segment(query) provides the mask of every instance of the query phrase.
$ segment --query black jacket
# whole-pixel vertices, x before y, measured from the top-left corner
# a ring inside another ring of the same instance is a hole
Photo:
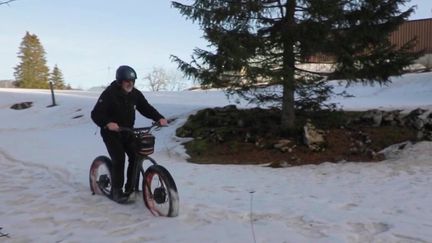
[[[115,122],[120,126],[132,128],[135,121],[135,109],[137,109],[142,115],[155,121],[164,118],[154,107],[150,105],[141,92],[135,88],[130,92],[126,94],[122,89],[120,85],[113,81],[110,86],[105,89],[100,96],[91,113],[91,118],[99,127],[103,128],[110,122]]]

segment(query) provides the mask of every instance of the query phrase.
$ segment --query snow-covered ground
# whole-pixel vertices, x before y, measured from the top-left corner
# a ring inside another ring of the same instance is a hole
[[[130,205],[119,205],[101,196],[91,196],[88,184],[88,171],[90,164],[95,157],[106,153],[97,128],[91,121],[89,114],[99,94],[91,92],[69,91],[58,92],[56,97],[59,106],[46,108],[51,102],[50,92],[40,90],[0,89],[0,229],[0,234],[6,234],[10,237],[0,237],[0,242],[222,242],[338,242],[432,242],[432,142],[423,142],[409,146],[405,150],[391,153],[389,159],[381,163],[333,163],[278,169],[255,165],[199,165],[186,162],[186,155],[181,144],[184,139],[175,137],[175,130],[186,120],[188,115],[204,107],[222,106],[228,104],[224,94],[217,91],[205,91],[145,93],[148,100],[167,117],[177,119],[170,126],[154,133],[157,137],[156,151],[153,157],[171,172],[179,189],[180,201],[180,215],[175,218],[154,217],[145,207],[141,199]],[[348,99],[336,99],[346,109],[367,109],[372,108],[393,109],[432,108],[432,73],[406,75],[393,79],[394,83],[384,87],[372,87],[354,86],[349,91],[358,97]],[[20,111],[9,109],[12,104],[25,101],[35,102],[32,108]],[[149,126],[150,121],[139,117],[136,126]]]

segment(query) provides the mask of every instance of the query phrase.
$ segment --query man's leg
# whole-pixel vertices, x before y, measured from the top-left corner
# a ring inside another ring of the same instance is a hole
[[[124,198],[122,189],[124,181],[124,172],[125,156],[125,152],[122,145],[119,134],[110,131],[106,131],[102,133],[103,139],[107,149],[112,161],[111,181],[112,187],[112,195],[114,200],[121,202]]]
[[[125,147],[125,151],[128,156],[127,178],[125,186],[125,192],[128,193],[132,192],[134,187],[133,183],[137,183],[138,182],[134,181],[133,182],[134,174],[139,173],[138,168],[136,168],[137,164],[135,160],[136,160],[135,148],[133,142],[129,141],[126,145]]]

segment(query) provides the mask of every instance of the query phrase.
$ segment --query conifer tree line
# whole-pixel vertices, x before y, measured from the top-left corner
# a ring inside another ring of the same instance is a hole
[[[14,77],[15,75],[15,85],[20,88],[30,88],[49,89],[49,82],[53,83],[54,88],[59,89],[70,89],[71,87],[65,84],[63,75],[60,69],[56,64],[51,72],[48,67],[45,56],[46,53],[38,37],[34,34],[27,32],[26,33],[20,45],[18,55],[20,62],[15,68]]]
[[[199,24],[203,32],[203,37],[210,43],[208,50],[195,48],[191,61],[187,62],[176,56],[171,57],[186,75],[199,81],[202,86],[224,88],[230,93],[236,93],[259,103],[271,101],[281,108],[280,124],[283,129],[290,130],[295,129],[295,119],[298,109],[305,106],[297,101],[303,97],[308,102],[315,98],[319,105],[311,105],[316,108],[325,101],[330,89],[326,84],[328,79],[345,79],[348,83],[361,82],[367,84],[384,84],[390,81],[388,77],[402,74],[405,67],[413,62],[420,54],[411,52],[415,40],[409,41],[400,47],[390,44],[389,34],[397,29],[414,11],[414,7],[403,8],[411,0],[238,0],[195,0],[172,2],[173,6],[185,17]],[[334,58],[334,68],[330,72],[322,73],[304,68],[298,64],[307,64],[315,55],[324,55]],[[263,83],[269,87],[276,85],[282,88],[273,92],[256,88]]]

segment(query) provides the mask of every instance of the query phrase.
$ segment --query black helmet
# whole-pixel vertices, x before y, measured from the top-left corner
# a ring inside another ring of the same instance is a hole
[[[125,65],[119,66],[116,72],[116,79],[119,83],[120,82],[124,80],[128,80],[135,81],[137,77],[135,70],[129,66]]]

